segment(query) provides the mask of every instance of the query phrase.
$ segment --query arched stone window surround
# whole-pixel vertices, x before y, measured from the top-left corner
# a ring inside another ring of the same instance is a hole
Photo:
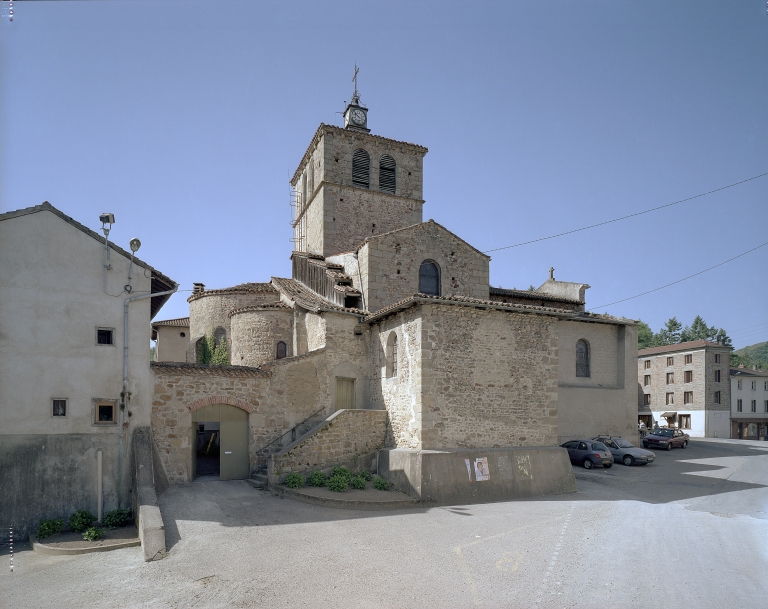
[[[421,263],[419,271],[419,292],[425,294],[441,296],[441,275],[439,266],[433,259],[426,259]]]
[[[576,343],[575,351],[576,357],[576,377],[586,378],[590,378],[590,346],[586,339],[579,339]]]
[[[386,356],[386,377],[389,378],[397,377],[398,373],[398,340],[396,331],[391,331],[387,337]]]
[[[283,341],[279,341],[276,343],[275,354],[276,354],[275,358],[276,360],[283,359],[287,357],[287,344]]]
[[[243,400],[230,396],[212,396],[198,399],[187,405],[187,409],[192,412],[209,405],[224,404],[234,406],[243,410],[249,413],[254,413],[257,407]]]
[[[370,156],[368,152],[362,148],[358,148],[353,152],[352,165],[352,185],[358,187],[368,189],[370,188]]]
[[[380,158],[379,165],[379,190],[382,192],[386,192],[392,194],[396,194],[396,163],[394,158],[390,154],[385,154]]]

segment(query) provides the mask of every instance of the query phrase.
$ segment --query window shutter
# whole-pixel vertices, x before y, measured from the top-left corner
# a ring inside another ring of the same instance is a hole
[[[353,152],[352,173],[352,181],[353,185],[362,188],[369,189],[370,159],[368,153],[362,149],[358,149]]]
[[[395,194],[396,190],[396,165],[394,159],[388,155],[383,155],[380,160],[379,181],[379,191]]]

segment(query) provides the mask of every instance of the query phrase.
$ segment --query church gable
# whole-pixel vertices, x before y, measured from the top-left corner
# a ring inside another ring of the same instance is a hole
[[[445,296],[465,296],[473,298],[489,299],[489,257],[482,253],[436,222],[430,221],[367,239],[359,251],[367,309],[373,312],[414,294],[422,292]]]

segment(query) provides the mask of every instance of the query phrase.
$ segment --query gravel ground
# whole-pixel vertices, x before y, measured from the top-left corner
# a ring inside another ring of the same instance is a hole
[[[168,490],[161,498],[170,551],[166,560],[143,564],[139,547],[77,556],[44,556],[16,547],[14,574],[9,573],[7,548],[3,548],[4,571],[0,578],[0,606],[14,609],[48,607],[398,607],[498,607],[627,608],[669,605],[703,608],[768,607],[768,445],[734,441],[711,442],[693,439],[688,449],[657,453],[658,461],[648,466],[586,471],[575,467],[579,493],[527,501],[380,512],[337,510],[270,496],[243,483],[206,480]]]

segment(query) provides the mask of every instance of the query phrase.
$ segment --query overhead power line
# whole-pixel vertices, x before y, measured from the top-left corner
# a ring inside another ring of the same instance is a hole
[[[517,247],[547,240],[567,235],[605,225],[638,216],[693,200],[702,197],[766,176],[768,172],[734,183],[712,190],[670,203],[610,220],[552,235],[512,245],[500,247],[484,251],[484,253],[488,253]]]
[[[682,282],[702,274],[733,261],[767,245],[768,245],[768,241],[762,244],[729,259],[698,272],[683,278],[645,292],[626,298],[603,305],[591,308],[590,311],[610,306],[646,295],[660,290]]]

